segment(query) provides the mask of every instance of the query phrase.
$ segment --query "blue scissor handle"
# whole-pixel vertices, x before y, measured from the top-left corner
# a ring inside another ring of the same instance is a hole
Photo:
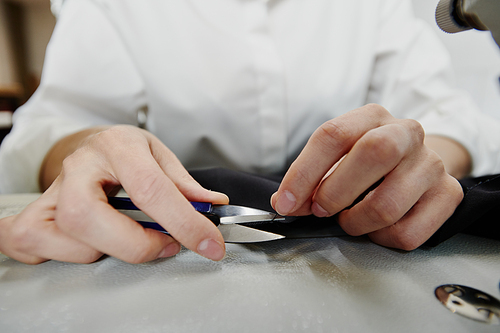
[[[195,210],[201,213],[211,220],[217,227],[220,222],[220,218],[216,215],[212,213],[212,204],[207,202],[189,202],[194,206]],[[108,203],[116,209],[125,210],[141,210],[127,197],[108,197]],[[150,222],[136,221],[143,226],[149,228],[161,231],[166,232],[159,224]]]
[[[112,207],[116,209],[129,210],[139,210],[139,208],[135,206],[132,201],[128,198],[124,197],[108,197],[108,202]]]
[[[212,212],[212,204],[208,202],[195,202],[191,201],[190,203],[192,204],[196,211],[197,211],[204,214],[211,214]]]
[[[116,209],[139,210],[131,200],[130,198],[126,197],[108,197],[108,203]],[[208,202],[190,202],[197,211],[204,214],[212,214],[212,204]]]

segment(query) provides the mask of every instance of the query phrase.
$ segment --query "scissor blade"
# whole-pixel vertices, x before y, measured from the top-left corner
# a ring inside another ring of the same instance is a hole
[[[219,217],[220,223],[225,224],[259,222],[282,221],[286,218],[275,213],[249,207],[232,205],[214,205],[204,202],[191,202],[194,208],[199,212],[203,214],[213,214]],[[127,214],[126,211],[140,211],[128,197],[111,197],[107,200],[114,208],[136,220],[145,221],[153,221],[148,217],[147,217],[142,213],[133,213]],[[139,215],[136,217],[130,216],[132,215]]]
[[[226,243],[250,243],[270,241],[285,238],[285,236],[252,228],[240,225],[234,224],[220,224],[218,227]]]
[[[248,243],[270,241],[285,238],[285,236],[244,226],[233,224],[219,224],[218,228],[222,235],[226,243]],[[135,220],[144,227],[157,230],[167,234],[169,234],[163,227],[154,221],[140,210],[117,210],[120,212]]]
[[[218,228],[222,235],[226,243],[252,243],[269,241],[281,239],[285,238],[285,236],[248,227],[236,224],[229,224],[227,225],[219,224]],[[139,221],[137,222],[146,228],[154,229],[167,234],[170,235],[165,229],[158,224],[154,222]]]
[[[222,224],[247,223],[252,222],[260,222],[281,221],[285,219],[284,217],[275,213],[253,208],[241,206],[231,205],[212,205],[212,211],[215,215],[219,216],[221,225]]]
[[[247,223],[254,222],[260,222],[281,221],[285,219],[283,216],[278,215],[275,213],[265,213],[258,215],[234,216],[228,216],[220,218],[220,223],[223,224]],[[139,210],[130,210],[118,209],[118,211],[127,216],[137,221],[150,222],[154,222],[154,220]]]

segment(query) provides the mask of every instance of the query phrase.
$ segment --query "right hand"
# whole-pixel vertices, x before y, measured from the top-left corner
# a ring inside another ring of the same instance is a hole
[[[227,205],[229,199],[223,194],[204,189],[189,175],[175,155],[152,134],[132,126],[119,125],[85,136],[64,160],[60,173],[50,187],[21,213],[0,220],[0,252],[22,262],[34,264],[52,259],[67,262],[90,263],[106,254],[131,263],[139,263],[174,255],[180,251],[180,243],[203,256],[213,260],[221,260],[225,253],[224,241],[216,226],[204,216],[195,211],[189,201],[201,201]],[[167,230],[175,238],[151,229],[146,229],[131,219],[118,212],[107,203],[107,195],[121,185],[136,205]]]

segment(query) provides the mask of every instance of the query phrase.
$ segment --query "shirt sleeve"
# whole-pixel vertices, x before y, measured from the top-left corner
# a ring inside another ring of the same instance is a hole
[[[426,23],[414,17],[410,1],[388,0],[382,12],[380,26],[380,38],[377,43],[377,55],[367,101],[384,105],[396,118],[410,118],[419,121],[423,126],[427,135],[437,135],[451,138],[466,148],[472,157],[473,164],[472,175],[476,176],[500,172],[500,121],[479,111],[468,93],[454,87],[454,78],[449,54],[437,37]]]
[[[57,141],[68,135],[92,126],[119,123],[137,125],[137,112],[147,104],[144,83],[111,21],[107,18],[105,9],[96,2],[88,0],[67,0],[64,5],[48,47],[40,86],[30,100],[14,113],[14,123],[12,131],[3,141],[0,151],[0,193],[39,192],[38,180],[39,170],[46,154]]]

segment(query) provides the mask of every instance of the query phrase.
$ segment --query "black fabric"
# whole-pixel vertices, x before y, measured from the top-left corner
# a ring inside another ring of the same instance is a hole
[[[500,174],[478,178],[469,178],[460,181],[464,191],[464,199],[455,212],[443,225],[424,245],[428,246],[434,246],[460,232],[496,239],[500,239],[500,233],[495,228],[499,224],[500,210]],[[195,179],[205,188],[225,193],[229,196],[231,204],[247,206],[272,211],[270,200],[271,195],[278,189],[281,177],[266,177],[220,168],[215,169],[195,170],[190,172]],[[254,223],[248,225],[259,229],[281,234],[289,238],[323,237],[342,236],[346,234],[338,225],[336,216],[328,218],[318,218],[314,216],[291,217],[282,222]]]
[[[242,205],[274,212],[270,203],[270,197],[278,188],[280,183],[281,177],[264,177],[242,172],[219,168],[199,170],[190,171],[191,175],[204,187],[211,190],[222,192],[229,196],[231,204],[238,205]],[[260,223],[250,223],[246,225],[259,229],[280,234],[290,238],[330,237],[333,236],[345,236],[346,234],[340,227],[337,222],[336,217],[324,218],[318,218],[314,216],[308,216],[304,217],[287,217],[285,221],[280,221]]]
[[[500,240],[500,234],[498,226],[500,225],[500,174],[474,178],[467,178],[460,181],[464,192],[464,198],[453,214],[433,236],[429,240],[425,245],[434,246],[442,242],[460,232],[479,236],[489,238]]]

